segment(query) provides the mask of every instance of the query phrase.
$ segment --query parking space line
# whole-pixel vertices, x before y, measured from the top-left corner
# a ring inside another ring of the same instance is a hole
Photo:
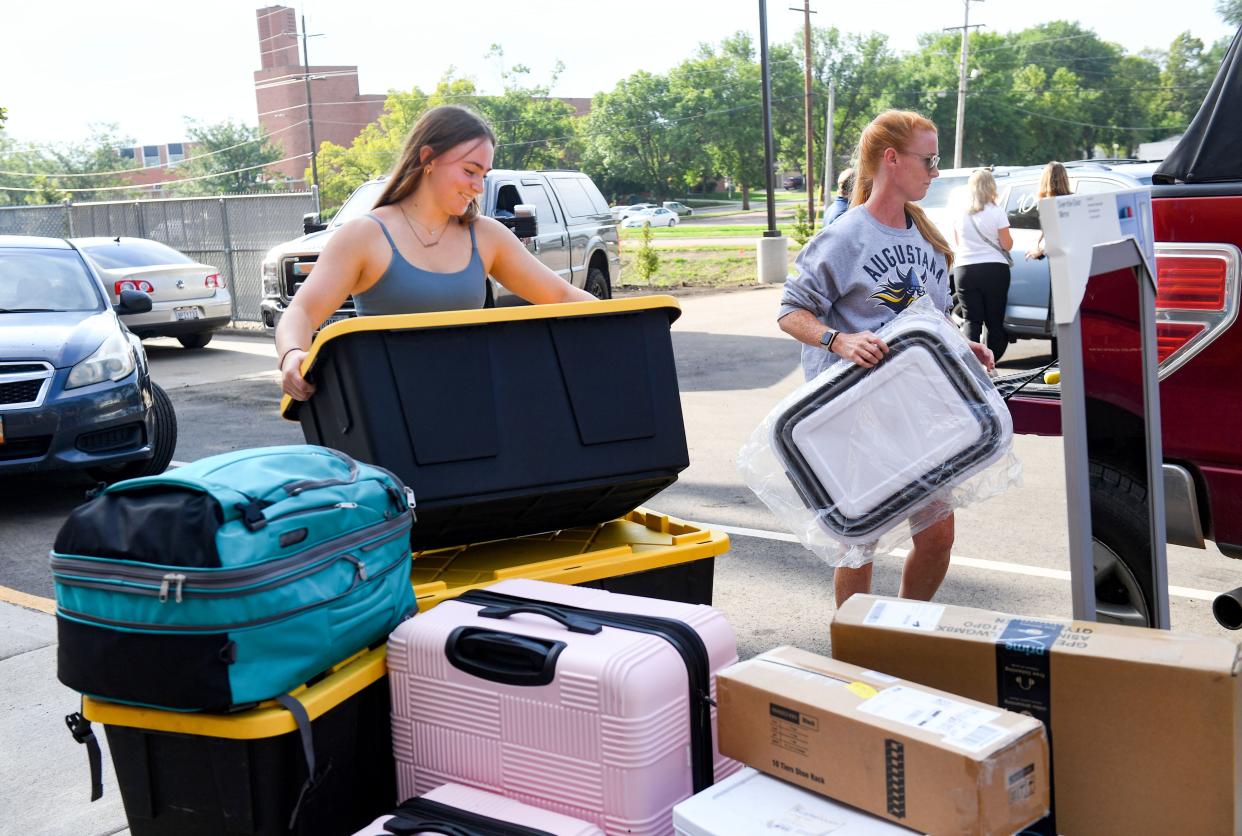
[[[951,564],[968,568],[1011,574],[1037,577],[1068,582],[1070,578],[1070,571],[991,560],[971,558],[958,555],[951,555]],[[790,533],[730,526],[699,522],[693,522],[692,525],[704,527],[734,535],[784,542],[798,542],[797,538]],[[1169,592],[1174,596],[1210,602],[1215,600],[1219,593],[1187,587],[1170,585]],[[889,553],[895,556],[904,558],[909,552],[905,549],[894,549]]]
[[[56,605],[54,600],[33,595],[11,588],[0,586],[0,602],[13,604],[24,608],[41,612],[51,615],[55,614]]]

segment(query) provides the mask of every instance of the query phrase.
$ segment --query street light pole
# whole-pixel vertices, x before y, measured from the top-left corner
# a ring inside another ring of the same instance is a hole
[[[764,134],[765,178],[767,209],[767,228],[763,237],[774,238],[781,235],[776,227],[774,193],[774,176],[773,172],[774,156],[771,123],[771,82],[768,55],[768,40],[766,6],[766,0],[759,0],[760,28],[760,53],[761,61],[763,122]]]
[[[962,168],[965,108],[967,80],[968,46],[968,37],[971,28],[979,28],[980,23],[972,27],[969,23],[969,11],[971,2],[983,2],[983,0],[963,0],[965,16],[962,30],[960,52],[959,81],[954,152],[954,168]],[[944,31],[952,31],[960,27],[947,27]]]

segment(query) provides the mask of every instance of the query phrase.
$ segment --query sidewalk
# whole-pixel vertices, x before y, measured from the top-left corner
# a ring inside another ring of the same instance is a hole
[[[89,772],[85,746],[76,743],[65,726],[64,716],[78,709],[79,695],[60,684],[56,677],[56,629],[54,616],[8,603],[0,603],[0,754],[0,836],[25,836],[36,833],[46,836],[108,836],[128,833],[125,815],[102,728],[93,726],[103,751],[104,773],[104,796],[98,801],[91,803]]]

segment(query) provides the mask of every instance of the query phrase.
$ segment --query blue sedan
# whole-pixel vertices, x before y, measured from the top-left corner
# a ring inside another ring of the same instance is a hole
[[[162,472],[171,460],[177,436],[176,417],[167,394],[150,379],[146,356],[139,339],[125,328],[118,315],[140,313],[151,308],[151,298],[141,291],[125,290],[115,308],[110,304],[100,275],[74,246],[62,239],[0,235],[0,474],[28,473],[72,469],[86,470],[96,480],[111,481]]]

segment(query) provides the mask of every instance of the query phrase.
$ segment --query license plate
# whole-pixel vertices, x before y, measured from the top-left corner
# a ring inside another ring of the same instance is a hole
[[[191,320],[200,318],[202,314],[198,307],[178,307],[174,309],[174,316],[176,320]]]
[[[325,328],[333,324],[350,319],[351,317],[344,315],[338,315],[336,316],[332,316],[325,320],[321,328]]]

